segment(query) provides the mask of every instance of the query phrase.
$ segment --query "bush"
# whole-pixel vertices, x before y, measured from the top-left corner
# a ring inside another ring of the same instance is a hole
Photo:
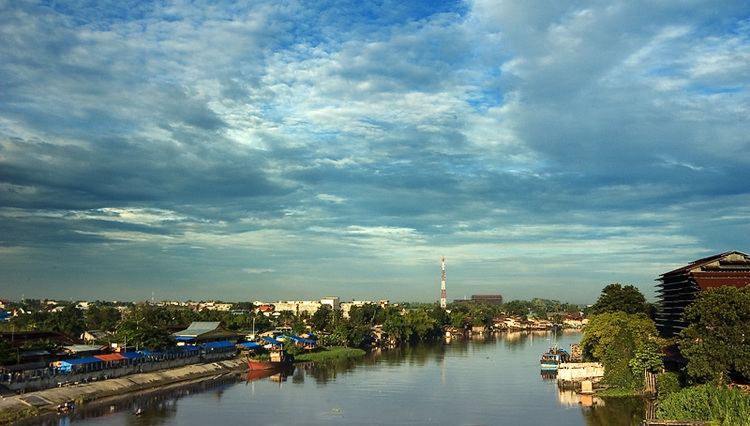
[[[698,385],[681,390],[666,397],[658,406],[657,415],[658,419],[685,420],[710,421],[720,425],[735,426],[750,426],[750,396],[740,390],[710,385]]]
[[[657,379],[657,392],[659,400],[663,400],[672,394],[679,392],[681,389],[680,379],[678,373],[668,372],[658,374]]]

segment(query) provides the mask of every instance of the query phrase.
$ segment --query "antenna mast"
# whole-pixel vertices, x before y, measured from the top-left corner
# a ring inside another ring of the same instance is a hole
[[[446,294],[446,278],[445,263],[445,259],[446,258],[442,257],[441,262],[441,288],[440,307],[445,309],[447,305]]]

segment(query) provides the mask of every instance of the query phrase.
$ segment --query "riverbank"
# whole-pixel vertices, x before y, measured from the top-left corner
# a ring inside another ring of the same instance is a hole
[[[218,377],[232,372],[244,370],[246,366],[245,362],[239,359],[231,359],[223,361],[201,364],[194,364],[177,368],[139,374],[96,382],[43,390],[5,398],[0,401],[0,425],[5,425],[32,417],[57,412],[57,405],[73,401],[79,406],[106,398],[128,394],[134,392],[210,377]]]

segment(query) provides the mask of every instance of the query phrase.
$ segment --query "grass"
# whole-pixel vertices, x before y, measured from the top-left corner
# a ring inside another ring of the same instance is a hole
[[[633,397],[637,397],[642,395],[642,393],[634,390],[614,387],[598,390],[596,390],[595,395],[602,397],[620,398]]]
[[[738,389],[732,389],[711,385],[699,385],[686,388],[668,396],[658,405],[657,416],[660,419],[709,421],[714,425],[750,426],[750,396]]]
[[[306,362],[312,361],[315,362],[334,361],[360,357],[365,355],[365,351],[361,349],[338,346],[331,346],[333,347],[321,348],[314,351],[295,355],[295,361]]]
[[[39,415],[39,410],[34,407],[26,407],[18,409],[10,409],[0,412],[0,425],[9,424],[25,419],[33,417]]]

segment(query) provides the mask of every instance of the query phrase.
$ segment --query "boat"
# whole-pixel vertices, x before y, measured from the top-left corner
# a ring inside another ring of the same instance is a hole
[[[547,352],[543,354],[540,360],[541,370],[546,371],[557,371],[559,364],[567,362],[570,360],[570,356],[568,352],[553,345]]]
[[[292,365],[293,361],[293,356],[287,353],[283,350],[271,350],[266,354],[247,355],[247,363],[249,370],[271,370],[278,369]]]

